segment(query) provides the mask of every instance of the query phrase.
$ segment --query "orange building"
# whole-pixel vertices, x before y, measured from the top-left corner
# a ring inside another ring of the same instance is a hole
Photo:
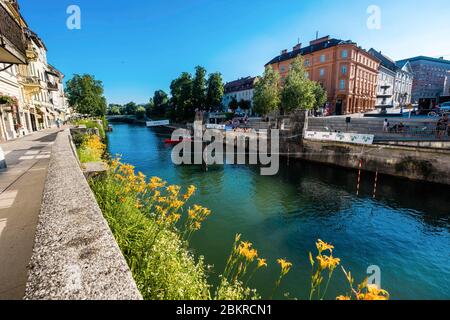
[[[355,43],[351,41],[343,41],[327,36],[316,40],[311,41],[309,46],[302,48],[301,44],[295,46],[291,52],[287,50],[283,50],[280,55],[270,61],[266,66],[271,65],[275,71],[279,72],[283,80],[286,77],[290,69],[290,65],[294,59],[300,55],[303,56],[306,70],[310,79],[320,83],[326,89],[328,96],[328,105],[331,109],[333,113],[338,115],[364,112],[375,109],[376,101],[376,91],[379,65],[380,61],[361,48]]]

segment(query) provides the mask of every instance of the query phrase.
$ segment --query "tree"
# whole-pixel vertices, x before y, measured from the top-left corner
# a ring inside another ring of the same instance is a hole
[[[285,80],[281,93],[281,106],[284,111],[289,112],[297,110],[310,110],[316,106],[315,87],[315,83],[308,79],[306,71],[304,67],[303,59],[300,55],[292,62],[290,71]]]
[[[207,88],[206,77],[207,72],[206,69],[200,66],[197,66],[196,69],[195,76],[193,81],[192,92],[192,101],[194,108],[198,108],[198,109],[202,110],[205,108],[206,104],[206,92]]]
[[[169,100],[169,98],[167,94],[162,90],[158,90],[154,92],[154,95],[150,102],[147,106],[147,115],[150,117],[155,117],[160,118],[165,116],[166,110],[168,106]]]
[[[247,100],[241,99],[239,102],[239,108],[242,110],[246,110],[246,111],[250,109],[251,107],[251,102]]]
[[[175,109],[175,113],[178,120],[183,120],[195,117],[194,116],[194,113],[192,101],[192,78],[190,74],[184,71],[178,78],[172,81],[170,88],[172,97],[171,101]]]
[[[79,113],[97,117],[105,115],[107,110],[106,98],[103,96],[104,92],[102,82],[94,78],[94,76],[87,74],[81,75],[75,74],[72,79],[69,80],[66,85],[66,94],[68,98],[69,104],[72,107]]]
[[[315,107],[323,107],[327,101],[327,93],[326,91],[320,83],[315,82],[314,85],[314,95],[316,100]]]
[[[280,105],[280,92],[279,85],[280,77],[278,73],[274,71],[271,66],[267,66],[263,75],[256,83],[255,86],[253,102],[255,112],[261,115],[266,115],[273,111],[278,110]]]
[[[219,108],[222,104],[222,100],[224,92],[224,87],[222,79],[222,75],[220,73],[216,72],[209,75],[207,88],[207,92],[206,103],[208,108]]]
[[[146,115],[146,111],[145,107],[141,106],[138,106],[136,109],[135,114],[137,119],[144,119],[145,115]]]
[[[229,106],[228,106],[231,111],[234,112],[238,109],[239,105],[239,104],[236,98],[234,97],[233,97],[229,104]]]
[[[122,110],[122,106],[117,104],[110,104],[108,107],[108,114],[111,115],[121,115]]]
[[[124,110],[127,115],[135,115],[136,113],[137,108],[138,108],[137,104],[133,102],[129,102],[124,106]]]

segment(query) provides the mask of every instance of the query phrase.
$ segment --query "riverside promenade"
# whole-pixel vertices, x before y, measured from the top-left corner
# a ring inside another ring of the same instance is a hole
[[[7,169],[0,170],[0,300],[7,299],[20,299],[24,297],[28,271],[27,267],[30,261],[34,243],[35,235],[45,182],[53,145],[60,129],[48,129],[0,145],[5,154]]]

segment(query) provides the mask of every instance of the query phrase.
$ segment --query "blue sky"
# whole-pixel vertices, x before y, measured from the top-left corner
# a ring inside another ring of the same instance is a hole
[[[40,35],[48,49],[48,60],[70,78],[75,73],[91,73],[104,83],[106,96],[109,103],[146,102],[156,89],[168,90],[171,80],[184,71],[193,72],[195,65],[203,65],[209,72],[220,71],[226,82],[244,76],[261,74],[266,63],[283,49],[292,47],[299,40],[306,46],[318,30],[320,36],[328,35],[345,40],[351,39],[366,49],[374,47],[396,60],[418,55],[444,56],[450,60],[450,2],[446,0],[419,1],[415,0],[317,0],[313,1],[291,0],[140,0],[119,1],[101,0],[19,0],[22,13],[32,29]],[[81,10],[81,30],[70,30],[65,26],[68,15],[65,11],[69,5],[78,5]],[[366,24],[368,18],[367,9],[370,5],[377,5],[381,10],[381,30],[370,30]]]

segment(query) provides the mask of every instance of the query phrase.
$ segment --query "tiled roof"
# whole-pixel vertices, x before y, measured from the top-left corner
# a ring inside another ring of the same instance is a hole
[[[225,84],[224,89],[225,93],[235,92],[239,91],[248,90],[253,88],[255,83],[256,77],[252,77],[248,77],[242,78]]]
[[[289,60],[295,58],[300,55],[304,55],[312,53],[342,44],[357,44],[351,41],[345,41],[333,38],[328,40],[302,48],[280,55],[276,57],[266,64],[265,66]]]

